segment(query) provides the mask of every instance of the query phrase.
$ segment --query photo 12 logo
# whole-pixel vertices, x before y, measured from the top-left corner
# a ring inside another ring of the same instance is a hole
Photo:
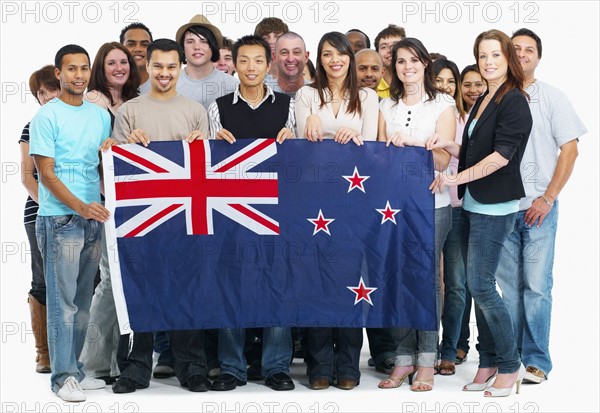
[[[74,1],[62,2],[18,2],[8,1],[2,3],[2,23],[16,22],[27,23],[73,23],[82,21],[89,23],[109,22],[129,24],[138,21],[136,17],[139,10],[139,5],[135,2],[78,2]]]
[[[214,23],[238,23],[242,22],[255,24],[268,17],[277,17],[288,23],[297,23],[303,20],[307,22],[320,23],[339,23],[337,16],[340,9],[339,3],[335,2],[276,2],[272,1],[260,2],[236,2],[201,2],[201,13]]]
[[[539,11],[539,5],[534,2],[476,2],[472,1],[466,2],[414,2],[406,1],[401,3],[401,19],[402,23],[414,22],[429,23],[438,23],[442,22],[449,23],[471,23],[482,21],[489,23],[497,23],[503,18],[511,18],[514,23],[538,23],[537,15]]]

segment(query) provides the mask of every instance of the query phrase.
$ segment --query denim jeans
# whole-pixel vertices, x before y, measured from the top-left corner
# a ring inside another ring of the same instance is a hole
[[[398,344],[396,352],[396,366],[404,366],[434,367],[437,358],[438,340],[438,333],[441,314],[441,302],[440,261],[442,249],[452,224],[452,215],[451,206],[435,208],[435,268],[434,275],[435,279],[436,311],[438,329],[431,331],[402,328],[393,329]]]
[[[98,267],[101,254],[100,244],[101,240],[102,224],[94,220],[87,220],[78,215],[64,215],[62,216],[38,216],[36,223],[36,237],[43,259],[47,293],[47,320],[49,353],[51,361],[51,387],[54,392],[58,391],[69,376],[74,376],[79,382],[85,377],[82,364],[78,361],[84,342],[88,326],[90,308],[93,292],[93,279]]]
[[[448,235],[443,248],[444,262],[444,307],[442,319],[442,342],[440,348],[442,360],[454,361],[456,358],[456,352],[463,322],[466,304],[467,286],[465,267],[466,258],[462,253],[460,238],[462,225],[461,217],[463,212],[461,207],[454,207],[452,210],[452,228]]]
[[[504,243],[500,265],[497,274],[497,278],[513,321],[523,365],[538,368],[547,374],[553,369],[549,349],[550,324],[551,320],[554,252],[558,215],[558,204],[557,200],[540,227],[528,227],[524,221],[525,211],[519,211],[514,229]]]
[[[32,278],[30,294],[42,305],[46,305],[46,287],[43,266],[43,259],[36,238],[36,226],[35,221],[27,224],[24,224],[29,244],[31,256],[31,262]]]
[[[518,370],[521,364],[517,348],[517,342],[514,332],[510,314],[507,306],[496,289],[496,280],[495,275],[498,268],[504,242],[514,227],[517,213],[500,216],[491,216],[464,211],[464,220],[462,240],[463,254],[467,255],[467,265],[466,270],[468,287],[474,299],[479,341],[478,348],[480,357],[479,368],[497,367],[500,374],[512,373]]]
[[[144,386],[148,386],[151,377],[154,345],[152,332],[134,333],[132,339],[130,335],[124,335],[120,337],[118,353],[118,359],[122,377],[128,378]],[[174,360],[174,371],[181,385],[185,385],[191,376],[198,375],[207,376],[206,361],[204,351],[204,332],[200,330],[177,330],[169,332]]]
[[[381,365],[386,359],[395,358],[397,345],[392,328],[366,328],[366,330],[369,346],[370,354],[374,361],[376,366]]]
[[[262,349],[262,374],[266,379],[277,373],[282,372],[289,374],[289,367],[292,360],[292,349],[291,328],[277,327],[263,328]],[[246,333],[245,329],[231,329],[227,328],[219,330],[218,343],[218,354],[221,374],[230,374],[234,376],[239,380],[245,382],[247,381],[247,363],[244,353],[244,346]]]
[[[173,367],[174,362],[173,355],[170,342],[171,338],[169,331],[161,331],[159,332],[154,332],[154,351],[160,354],[159,355],[157,365]],[[205,339],[206,342],[206,336]]]
[[[327,378],[332,383],[334,376],[338,379],[350,379],[360,381],[361,374],[359,368],[360,354],[363,342],[363,332],[361,328],[313,328],[307,328],[305,332],[307,340],[307,354],[306,358],[307,368],[307,374],[310,381],[319,378]],[[334,341],[336,349],[338,351],[334,353]]]
[[[464,312],[462,318],[462,323],[456,349],[462,349],[466,355],[470,349],[469,342],[471,331],[471,325],[470,321],[472,304],[472,297],[469,290],[467,284],[467,288],[465,294],[465,307]]]
[[[102,252],[100,263],[101,280],[96,288],[92,299],[86,340],[79,359],[83,365],[84,372],[92,377],[109,376],[119,376],[119,370],[117,360],[117,351],[119,343],[120,333],[116,312],[108,261],[108,250],[105,239],[105,233],[103,229],[101,246]]]

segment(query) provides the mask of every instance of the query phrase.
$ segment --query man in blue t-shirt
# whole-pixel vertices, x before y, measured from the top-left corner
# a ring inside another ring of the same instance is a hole
[[[99,148],[104,149],[111,145],[110,132],[110,120],[106,110],[83,100],[83,94],[90,80],[90,69],[89,56],[85,49],[76,45],[66,45],[58,51],[55,58],[55,74],[61,85],[60,94],[41,108],[33,119],[30,126],[30,151],[39,172],[39,209],[36,224],[37,241],[44,260],[44,270],[47,287],[47,316],[49,351],[51,362],[51,388],[63,400],[72,402],[85,401],[83,390],[104,388],[105,382],[85,376],[78,360],[85,339],[93,290],[93,280],[99,265],[102,224],[109,218],[109,211],[100,204]]]

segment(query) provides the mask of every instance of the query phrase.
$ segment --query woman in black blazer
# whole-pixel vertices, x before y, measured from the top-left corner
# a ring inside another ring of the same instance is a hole
[[[467,259],[466,266],[468,287],[474,299],[479,333],[479,347],[480,359],[479,368],[473,382],[464,386],[463,391],[485,391],[485,397],[498,397],[510,395],[515,382],[519,391],[518,371],[521,364],[517,349],[517,343],[508,309],[496,289],[495,274],[498,267],[502,245],[509,233],[513,230],[519,205],[519,199],[525,195],[519,168],[532,125],[532,119],[528,104],[528,97],[523,88],[524,75],[509,37],[500,31],[490,30],[479,35],[475,41],[474,54],[481,74],[488,84],[488,91],[481,96],[472,109],[463,134],[462,145],[438,139],[434,136],[428,143],[428,149],[443,147],[459,159],[458,175],[440,174],[431,185],[432,191],[441,190],[446,186],[458,186],[459,197],[463,198],[462,247]],[[489,385],[495,376],[495,383]]]

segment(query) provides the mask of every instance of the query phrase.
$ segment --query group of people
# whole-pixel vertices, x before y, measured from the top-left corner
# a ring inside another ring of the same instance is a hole
[[[54,64],[38,70],[30,77],[30,87],[41,107],[20,138],[24,185],[29,193],[25,213],[25,227],[31,247],[33,279],[29,299],[38,355],[36,371],[51,374],[51,389],[65,401],[84,401],[86,390],[102,388],[110,382],[115,393],[128,393],[148,387],[150,379],[176,376],[182,386],[193,392],[232,390],[250,380],[263,380],[273,390],[294,390],[289,368],[295,352],[303,349],[310,388],[318,390],[334,385],[348,391],[360,383],[359,357],[363,342],[362,328],[285,328],[194,330],[119,335],[103,228],[110,215],[101,198],[100,154],[114,145],[169,140],[221,139],[233,144],[240,138],[275,138],[279,144],[293,138],[361,145],[366,141],[378,141],[390,147],[418,146],[432,151],[436,174],[429,188],[435,195],[435,280],[437,321],[442,327],[441,343],[438,332],[402,328],[366,329],[373,366],[389,376],[379,383],[381,389],[397,388],[407,379],[413,391],[432,391],[435,374],[449,375],[467,358],[471,298],[474,302],[478,331],[479,370],[463,391],[484,391],[487,397],[508,396],[520,384],[519,367],[526,366],[524,382],[539,383],[547,379],[552,367],[549,351],[552,267],[558,210],[558,196],[574,168],[578,138],[587,132],[563,92],[534,78],[542,53],[542,42],[534,32],[521,28],[510,37],[497,29],[481,33],[474,41],[474,63],[461,70],[443,55],[430,53],[418,39],[407,37],[403,28],[390,24],[376,36],[373,51],[368,36],[358,29],[324,34],[318,44],[313,74],[308,70],[310,59],[303,38],[278,18],[266,18],[257,25],[255,33],[231,42],[204,15],[197,15],[178,29],[174,39],[153,39],[150,29],[138,22],[123,28],[119,41],[102,44],[92,65],[87,51],[78,45],[66,45],[56,53]],[[153,372],[153,350],[161,353]],[[60,171],[71,170],[68,181]],[[258,344],[257,352],[244,351]]]

